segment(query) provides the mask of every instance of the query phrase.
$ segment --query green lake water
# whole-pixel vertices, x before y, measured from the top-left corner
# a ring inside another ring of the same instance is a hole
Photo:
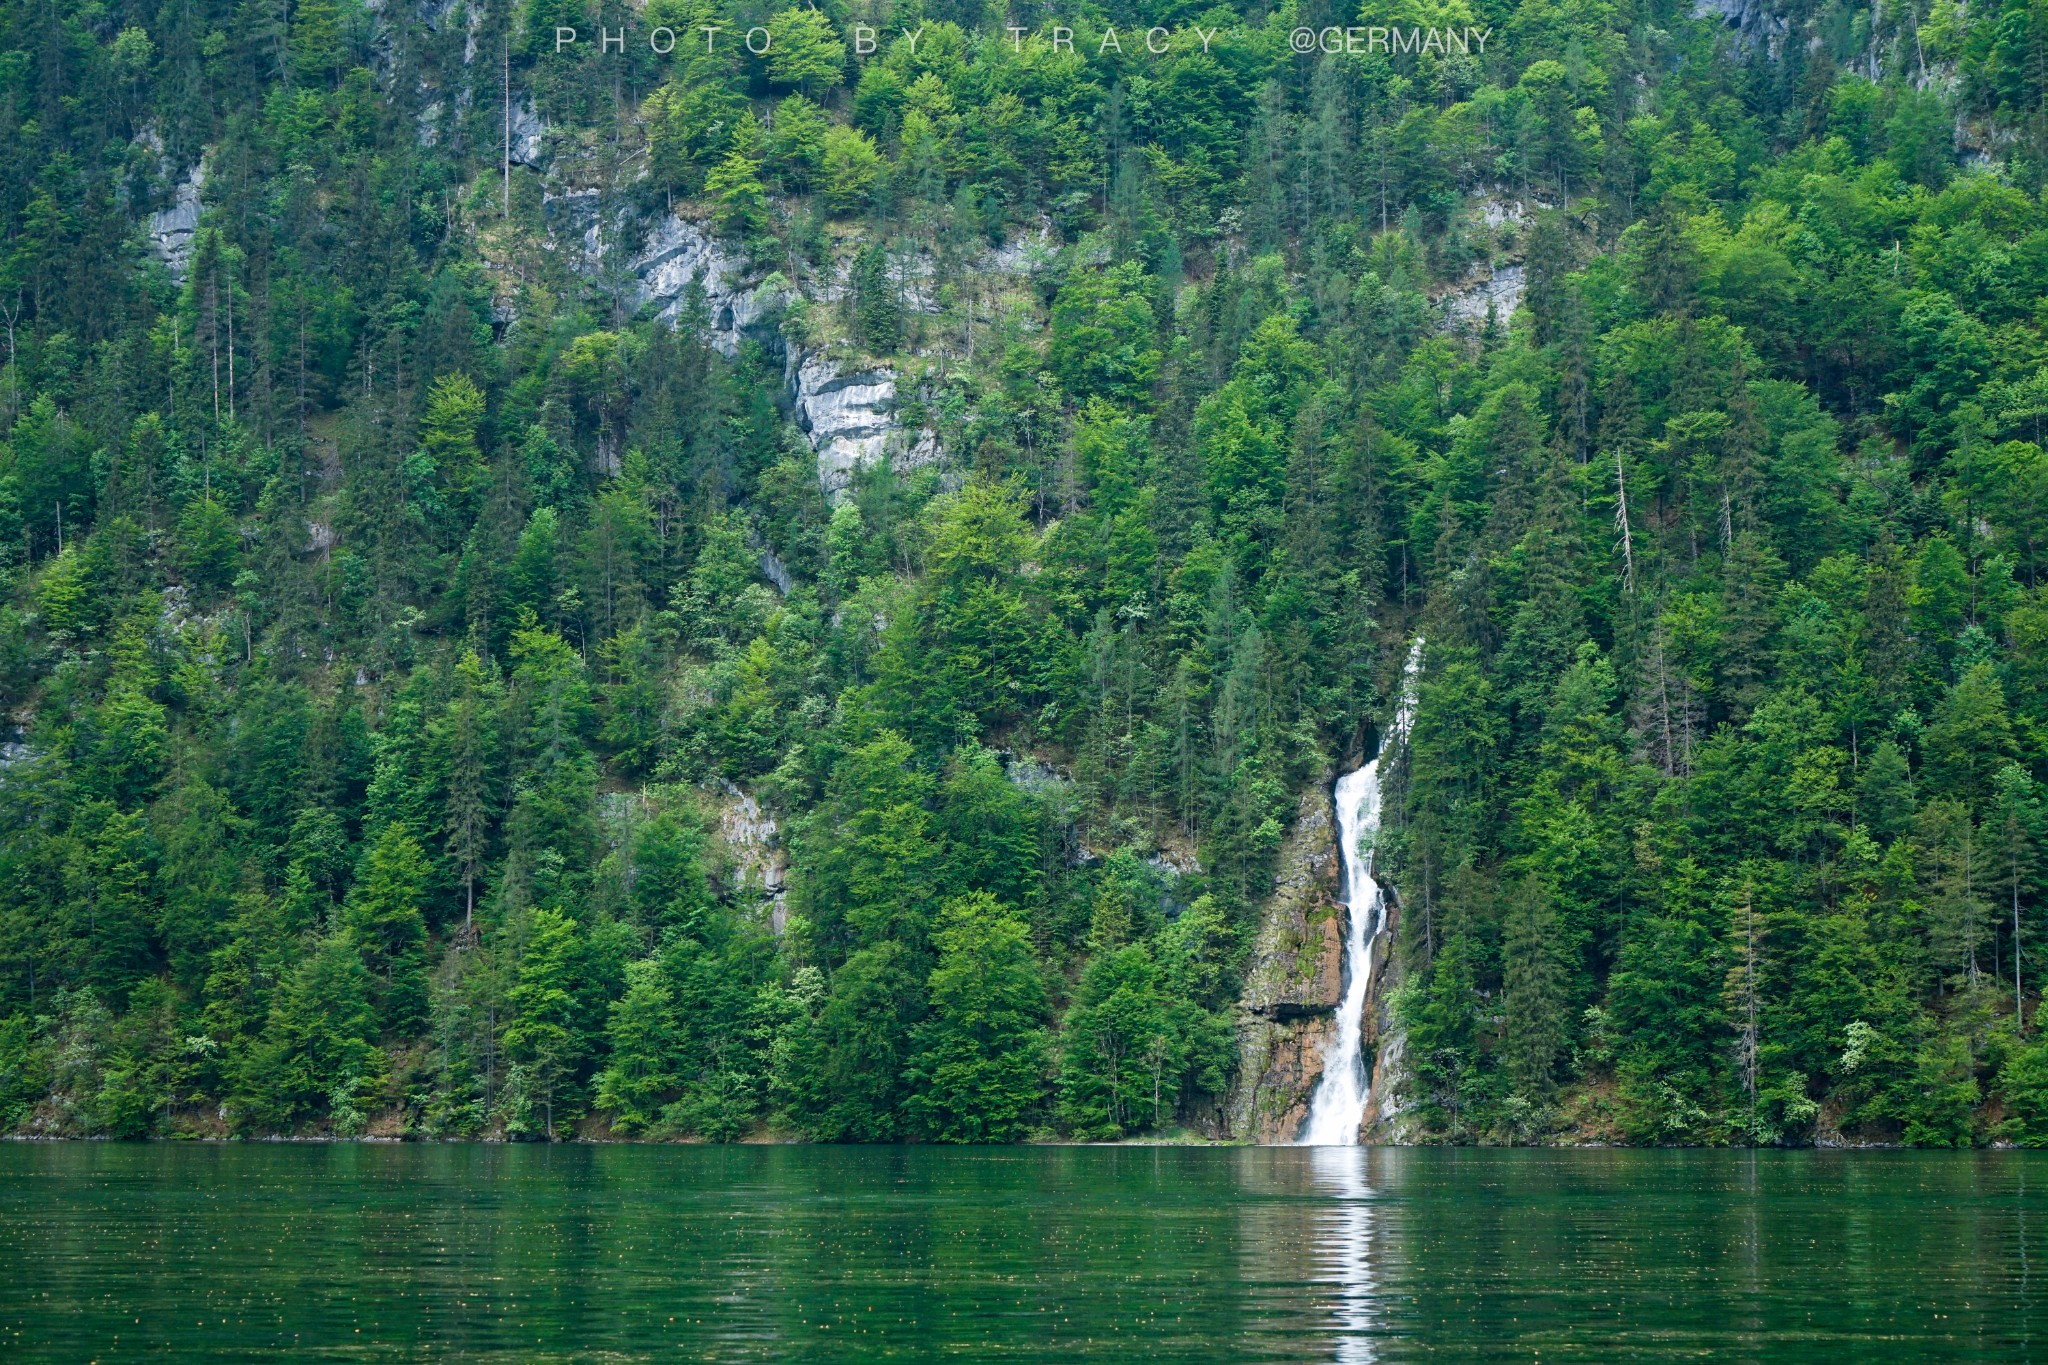
[[[982,1361],[2048,1360],[2048,1159],[2019,1154],[1070,1148],[569,1147],[0,1143],[0,1360]]]

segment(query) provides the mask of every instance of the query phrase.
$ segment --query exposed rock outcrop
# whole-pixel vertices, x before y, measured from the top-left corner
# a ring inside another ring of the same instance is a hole
[[[1696,18],[1718,18],[1736,37],[1737,46],[1746,51],[1762,49],[1773,57],[1778,56],[1790,31],[1789,19],[1770,12],[1767,0],[1694,0],[1693,13]]]
[[[690,302],[693,283],[701,293],[706,323],[706,342],[729,359],[738,355],[742,342],[750,337],[770,346],[780,341],[770,319],[780,301],[780,291],[749,283],[746,259],[725,249],[700,224],[668,214],[650,230],[641,248],[628,266],[637,281],[638,303],[657,305],[659,318],[673,326],[683,319]]]
[[[536,168],[541,162],[545,147],[545,128],[531,102],[527,100],[514,105],[511,110],[507,141],[509,159],[514,164]]]
[[[816,303],[837,300],[845,291],[846,260],[823,263],[816,278],[794,281],[761,268],[716,238],[701,221],[670,212],[647,224],[630,208],[607,209],[597,189],[561,186],[544,193],[545,211],[555,249],[569,251],[582,273],[624,286],[634,307],[649,308],[670,325],[682,324],[699,306],[706,343],[731,359],[751,340],[782,361],[791,414],[816,453],[819,479],[827,494],[839,494],[858,470],[885,459],[900,472],[935,463],[943,456],[936,431],[904,422],[900,372],[834,347],[791,342],[781,324],[798,298]],[[1057,250],[1048,228],[984,251],[977,275],[1022,280],[1047,268]],[[528,103],[513,107],[511,160],[538,168],[546,158],[547,129]],[[938,312],[929,259],[907,261],[902,278],[905,308],[921,314]],[[638,241],[618,275],[618,244]]]
[[[940,456],[936,438],[930,430],[911,431],[898,418],[897,376],[883,367],[844,368],[827,353],[790,349],[785,371],[798,425],[816,452],[820,480],[827,493],[836,494],[850,483],[855,471],[886,459],[900,472],[933,462]]]
[[[752,900],[766,909],[770,929],[779,937],[786,925],[787,854],[782,846],[777,822],[764,812],[755,797],[728,781],[719,778],[717,786],[722,799],[717,804],[719,831],[731,863],[718,880],[726,884],[721,889],[741,900]]]
[[[1411,1115],[1410,1079],[1406,1059],[1406,1032],[1389,1028],[1383,998],[1368,1018],[1369,1023],[1380,1026],[1372,1040],[1376,1053],[1371,1089],[1361,1130],[1360,1142],[1370,1145],[1410,1145],[1416,1141]],[[1384,992],[1375,986],[1375,994],[1384,997]]]
[[[1334,1029],[1334,1011],[1342,996],[1346,910],[1338,900],[1341,872],[1329,792],[1319,784],[1303,794],[1296,823],[1281,850],[1275,890],[1264,911],[1239,1008],[1237,1076],[1225,1107],[1229,1136],[1265,1143],[1291,1142],[1297,1137],[1322,1068],[1323,1051]]]
[[[654,305],[660,318],[676,325],[700,298],[707,343],[729,358],[737,356],[744,342],[752,340],[783,357],[785,382],[794,418],[816,453],[820,481],[829,494],[845,488],[856,470],[887,458],[900,472],[938,459],[939,450],[933,432],[907,428],[899,418],[898,375],[883,366],[850,364],[824,349],[790,345],[778,327],[791,288],[778,274],[756,280],[746,258],[725,248],[697,222],[669,214],[653,227],[630,265],[641,306]],[[562,215],[582,227],[586,254],[595,254],[598,228],[593,210]]]
[[[1505,328],[1519,306],[1525,290],[1526,276],[1524,267],[1519,264],[1506,264],[1497,268],[1485,279],[1453,291],[1444,298],[1445,318],[1450,325],[1476,328],[1482,325],[1491,309],[1499,326]]]
[[[152,250],[166,265],[174,282],[182,285],[202,213],[201,195],[205,180],[204,161],[195,163],[176,188],[174,202],[170,207],[151,215],[148,224],[148,234]]]

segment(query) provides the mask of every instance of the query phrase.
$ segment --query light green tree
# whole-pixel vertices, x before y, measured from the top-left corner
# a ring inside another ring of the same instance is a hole
[[[344,920],[362,954],[365,967],[376,983],[374,993],[383,1026],[395,1034],[407,1033],[424,1021],[428,1002],[424,955],[426,938],[424,906],[432,871],[419,844],[397,824],[388,825],[370,849],[362,872],[345,905]]]
[[[842,78],[847,51],[825,14],[817,10],[791,8],[775,14],[767,23],[770,39],[766,62],[770,79],[774,84],[815,94],[838,84]]]
[[[626,992],[612,1006],[608,1028],[609,1062],[596,1076],[595,1107],[608,1113],[619,1132],[643,1132],[658,1122],[661,1106],[677,1086],[673,1070],[676,1053],[673,998],[660,959],[650,958],[630,963],[626,970]]]
[[[864,132],[846,125],[832,125],[822,135],[822,176],[820,187],[832,212],[844,216],[858,215],[867,205],[885,163],[872,139]]]
[[[505,1042],[513,1062],[521,1067],[527,1106],[539,1111],[540,1130],[548,1141],[556,1141],[558,1119],[573,1113],[576,1077],[590,1046],[581,1028],[581,1012],[575,993],[582,946],[578,923],[555,909],[537,909],[532,914],[526,948],[508,1001],[515,1015],[505,1032]],[[526,1124],[531,1118],[516,1114],[515,1122]]]
[[[933,936],[938,958],[929,980],[931,1016],[918,1027],[910,1072],[913,1093],[906,1106],[921,1129],[937,1140],[951,1142],[1003,1142],[1017,1139],[1045,1090],[1048,1054],[1044,1023],[1048,1006],[1043,980],[1031,949],[1027,926],[989,892],[978,892],[946,903]]]
[[[1156,1082],[1178,1071],[1167,1063],[1173,1040],[1168,1016],[1156,988],[1156,969],[1148,948],[1138,943],[1095,957],[1083,974],[1074,1007],[1069,1011],[1060,1040],[1061,1062],[1059,1111],[1064,1124],[1079,1137],[1113,1138],[1160,1123],[1169,1097]]]
[[[760,182],[757,163],[740,151],[732,151],[711,171],[706,184],[706,195],[712,200],[714,221],[722,235],[745,246],[761,242],[772,236],[773,222],[765,190]]]

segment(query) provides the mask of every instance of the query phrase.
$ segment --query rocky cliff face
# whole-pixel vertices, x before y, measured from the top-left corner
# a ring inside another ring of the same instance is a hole
[[[1372,1061],[1369,1090],[1359,1140],[1366,1144],[1401,1145],[1413,1141],[1411,1078],[1406,1059],[1406,1035],[1393,1014],[1391,997],[1399,982],[1399,969],[1392,956],[1399,919],[1399,905],[1389,890],[1385,922],[1372,947],[1373,978],[1364,1009],[1364,1049]]]
[[[1342,995],[1346,909],[1337,900],[1341,879],[1330,795],[1320,784],[1303,794],[1295,827],[1281,850],[1275,891],[1263,914],[1239,1008],[1237,1076],[1225,1106],[1228,1136],[1264,1143],[1294,1142],[1306,1116],[1309,1099],[1321,1075],[1323,1051],[1334,1029],[1334,1010]]]
[[[765,812],[754,796],[721,777],[711,798],[725,855],[715,866],[713,879],[716,889],[764,917],[768,928],[778,937],[785,931],[788,860],[777,821]]]
[[[744,257],[725,249],[697,223],[671,214],[652,226],[630,265],[639,304],[655,304],[659,318],[673,326],[683,319],[693,282],[702,292],[708,344],[728,358],[737,357],[742,343],[750,337],[768,344],[776,340],[772,315],[780,301],[780,290],[748,283],[749,267]]]
[[[930,430],[912,430],[899,419],[898,374],[884,366],[852,364],[824,349],[791,345],[780,333],[779,318],[795,287],[776,274],[762,279],[744,257],[725,248],[697,222],[670,214],[652,227],[630,265],[639,304],[655,306],[659,317],[675,325],[692,304],[692,286],[701,292],[709,344],[729,358],[737,356],[743,343],[751,339],[784,359],[784,381],[794,420],[816,451],[820,479],[828,494],[843,490],[857,469],[887,459],[900,471],[936,460],[940,451]],[[586,254],[595,254],[595,222],[584,229]],[[809,292],[828,299],[838,292],[829,282]]]
[[[846,259],[824,263],[816,278],[793,280],[759,265],[722,243],[699,220],[669,212],[650,222],[627,207],[605,210],[599,190],[572,182],[570,171],[557,161],[556,139],[527,96],[514,92],[504,135],[509,162],[540,174],[549,235],[554,249],[565,252],[580,273],[624,291],[620,300],[653,309],[672,325],[680,322],[700,289],[709,344],[731,359],[750,340],[781,360],[790,413],[815,450],[820,483],[833,496],[848,486],[855,472],[885,459],[900,472],[937,462],[942,454],[936,431],[904,422],[900,389],[905,377],[895,369],[835,348],[792,343],[781,330],[785,307],[797,297],[828,303],[843,296]],[[1056,252],[1048,226],[986,251],[971,273],[1026,289],[1027,278],[1048,266]],[[932,261],[914,258],[901,263],[905,306],[914,312],[937,311]],[[447,0],[419,0],[431,29],[453,22]],[[477,60],[473,22],[464,55],[465,65]],[[617,266],[622,245],[629,245],[623,278]]]
[[[1738,47],[1747,52],[1761,49],[1774,58],[1780,55],[1791,28],[1788,18],[1772,12],[1768,0],[1694,0],[1693,12],[1695,17],[1719,19],[1734,35]]]
[[[205,169],[203,161],[194,164],[176,186],[172,206],[150,215],[147,224],[147,234],[151,249],[166,265],[175,284],[182,286],[202,213],[202,193],[205,181]]]
[[[897,375],[882,367],[845,368],[826,352],[789,349],[785,372],[797,422],[817,453],[819,477],[827,493],[836,493],[847,486],[856,470],[886,459],[899,472],[935,461],[940,456],[936,436],[929,430],[912,431],[898,419]]]

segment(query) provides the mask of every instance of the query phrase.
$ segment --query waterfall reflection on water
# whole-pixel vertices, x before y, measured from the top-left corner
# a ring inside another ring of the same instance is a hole
[[[1311,1163],[1315,1185],[1331,1202],[1318,1213],[1315,1279],[1334,1288],[1332,1307],[1336,1330],[1334,1359],[1342,1365],[1358,1365],[1375,1360],[1376,1311],[1374,1192],[1368,1178],[1368,1160],[1377,1154],[1366,1148],[1333,1146],[1313,1149]]]

